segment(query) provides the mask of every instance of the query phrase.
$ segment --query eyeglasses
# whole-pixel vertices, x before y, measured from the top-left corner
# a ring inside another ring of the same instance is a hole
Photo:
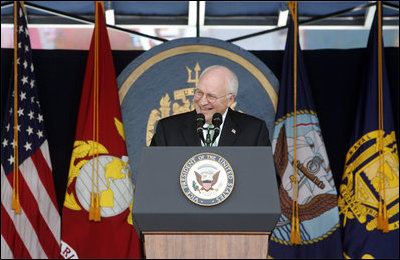
[[[226,97],[229,95],[232,95],[232,93],[229,93],[225,95],[218,97],[214,96],[216,95],[208,94],[204,94],[201,90],[197,89],[196,88],[194,92],[194,96],[196,99],[200,99],[205,95],[208,102],[213,103],[217,101],[217,100],[221,98]]]

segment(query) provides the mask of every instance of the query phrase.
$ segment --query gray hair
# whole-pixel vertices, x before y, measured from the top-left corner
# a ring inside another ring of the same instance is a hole
[[[228,68],[224,66],[220,65],[214,65],[207,67],[200,75],[199,79],[208,71],[215,69],[224,69],[228,71],[228,79],[227,77],[228,83],[228,93],[234,94],[237,95],[239,84],[238,79],[235,73]]]

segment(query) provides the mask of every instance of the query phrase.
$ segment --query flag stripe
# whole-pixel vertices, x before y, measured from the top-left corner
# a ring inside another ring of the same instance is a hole
[[[53,216],[59,215],[58,210],[58,204],[55,193],[54,185],[50,185],[52,184],[52,178],[51,163],[49,166],[49,160],[46,159],[45,154],[42,154],[44,150],[48,149],[47,141],[42,144],[42,146],[32,155],[31,159],[35,166],[39,174],[38,177],[39,177],[44,190],[42,191],[47,197],[46,202],[50,203],[48,206],[53,214]],[[60,232],[59,227],[57,232],[56,230],[55,236],[59,241]],[[60,225],[60,218],[58,217],[56,222]]]
[[[21,202],[21,209],[21,213],[17,215],[15,213],[11,208],[12,188],[10,180],[5,176],[3,168],[2,169],[2,188],[1,186],[2,194],[2,205],[4,209],[12,220],[12,222],[15,227],[16,234],[20,237],[32,258],[47,258],[47,257],[40,243],[34,228],[25,212],[25,209]],[[20,178],[20,184],[23,184],[23,178]],[[14,247],[13,249],[14,254],[18,252]],[[12,174],[8,175],[12,178]],[[21,193],[21,201],[22,203],[22,195]],[[2,229],[3,234],[5,230]]]
[[[3,258],[3,254],[5,254],[4,258],[8,258],[8,257],[12,258],[13,253],[12,251],[6,254],[4,253],[8,250],[11,250],[10,247],[15,249],[15,258],[30,258],[30,254],[24,244],[17,232],[11,218],[10,219],[9,213],[3,205],[3,204],[7,206],[6,200],[11,201],[11,196],[5,196],[10,193],[7,193],[7,189],[6,185],[9,185],[8,181],[4,173],[3,166],[1,169],[1,191],[2,195],[1,214],[1,228],[2,232],[1,249],[1,254],[2,254],[1,258]],[[10,203],[7,204],[10,205]]]
[[[50,157],[48,142],[46,139],[42,145],[41,145],[40,149],[43,156],[46,161],[50,171],[52,171],[52,165]],[[50,185],[49,189],[50,188],[55,191],[54,186],[55,185]],[[55,205],[57,205],[57,201],[55,201]]]
[[[53,251],[58,248],[59,243],[55,239],[53,234],[46,222],[39,206],[43,208],[43,202],[47,201],[44,195],[37,195],[37,199],[35,199],[35,196],[32,191],[28,185],[28,182],[37,194],[38,189],[41,185],[37,180],[37,173],[32,169],[36,169],[28,162],[32,160],[29,157],[24,163],[20,165],[20,181],[19,179],[20,187],[20,194],[21,198],[20,200],[21,206],[24,210],[26,215],[31,223],[33,227],[37,237],[47,257],[55,256],[54,255],[56,252]],[[57,216],[53,214],[53,218]],[[10,184],[12,183],[9,177]],[[50,204],[47,204],[48,207]]]
[[[1,259],[9,259],[14,258],[14,257],[11,250],[3,236],[1,236]]]
[[[27,183],[32,183],[34,188],[38,186],[36,182],[33,177],[27,180],[20,170],[20,178],[19,182],[20,186],[20,199],[21,207],[24,211],[26,216],[30,222],[34,230],[36,236],[47,258],[55,254],[52,250],[56,249],[59,243],[55,241],[55,240],[51,231],[47,225],[45,220],[40,212],[39,206],[42,203],[38,203],[42,198],[39,200],[35,200],[34,196],[29,188]],[[20,169],[25,167],[21,164]],[[33,174],[32,169],[30,173],[31,176]],[[12,183],[10,177],[9,179],[10,184]],[[25,241],[25,243],[29,243],[31,241]],[[31,159],[27,159],[27,161]]]
[[[41,201],[45,203],[38,203],[40,213],[46,223],[50,229],[54,237],[58,244],[60,240],[60,232],[59,228],[61,223],[60,222],[59,214],[53,200],[53,203],[48,193],[46,187],[42,182],[44,178],[49,177],[51,173],[47,166],[47,163],[45,162],[40,149],[38,149],[35,153],[22,164],[20,166],[20,170],[26,182],[36,201]],[[39,176],[37,169],[41,169]],[[46,169],[49,172],[45,172]]]
[[[1,229],[9,231],[2,234],[1,247],[1,259],[20,258],[30,258],[30,255],[28,251],[23,242],[17,233],[10,217],[2,204],[1,213]],[[15,257],[9,245],[10,244],[12,248],[15,248]]]

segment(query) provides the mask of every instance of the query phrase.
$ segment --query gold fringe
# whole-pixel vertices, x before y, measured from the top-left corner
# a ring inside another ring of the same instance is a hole
[[[95,198],[93,190],[92,189],[91,196],[91,202],[89,210],[89,221],[95,221],[95,207],[94,198]]]
[[[300,245],[301,243],[301,238],[299,226],[299,219],[297,217],[293,217],[292,220],[291,235],[290,240],[290,244],[295,245]]]
[[[96,192],[96,196],[95,211],[95,217],[94,221],[96,222],[100,222],[101,221],[101,217],[99,198],[99,194],[100,193]]]
[[[293,178],[294,176],[293,185],[293,201],[292,210],[293,208],[292,217],[292,222],[291,231],[290,244],[299,245],[301,244],[301,238],[299,225],[298,210],[298,201],[297,203],[298,195],[298,185],[297,162],[297,140],[296,123],[297,117],[296,119],[297,113],[297,31],[298,27],[297,20],[297,1],[289,1],[289,7],[294,23],[294,76],[294,83],[293,81],[294,87],[294,157],[293,162],[294,160],[294,166],[293,171],[294,169]]]
[[[19,198],[20,197],[16,196],[15,195],[13,192],[12,198],[11,209],[15,211],[15,214],[20,214],[21,212],[21,210]]]
[[[99,78],[98,80],[99,74],[98,70],[99,66],[99,31],[99,25],[98,18],[99,12],[98,3],[100,2],[100,8],[103,7],[103,3],[101,1],[95,1],[95,26],[94,30],[95,36],[95,43],[94,66],[94,82],[93,105],[93,140],[95,144],[93,148],[94,150],[93,157],[92,180],[92,184],[91,203],[89,213],[89,220],[96,222],[101,222],[101,216],[99,194],[98,190],[99,184],[99,174],[98,155],[99,157],[98,149],[99,133],[98,135],[99,127]],[[96,178],[96,188],[95,185],[95,176]],[[95,162],[97,163],[95,166]],[[93,191],[96,190],[96,192]]]
[[[387,214],[387,209],[385,203],[384,203],[381,201],[379,201],[378,208],[377,227],[377,229],[382,231],[384,233],[388,233],[389,231],[389,226]]]
[[[384,141],[383,143],[384,135],[383,108],[383,89],[382,66],[382,29],[381,18],[382,20],[381,2],[379,1],[377,2],[378,22],[378,81],[379,101],[379,134],[378,138],[379,156],[379,167],[378,174],[380,178],[379,199],[378,210],[377,225],[377,229],[385,233],[389,232],[389,227],[387,214],[386,201],[385,177],[384,156]]]

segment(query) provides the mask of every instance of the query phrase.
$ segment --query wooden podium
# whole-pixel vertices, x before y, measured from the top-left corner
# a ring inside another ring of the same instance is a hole
[[[251,258],[267,258],[269,236],[280,216],[280,209],[279,198],[271,147],[149,147],[142,150],[138,173],[132,214],[135,227],[143,242],[144,256],[149,259],[165,258],[184,259],[206,258],[220,259],[234,258],[238,259]],[[231,194],[222,203],[211,206],[204,206],[196,204],[189,200],[183,192],[180,183],[182,167],[189,159],[203,153],[212,153],[223,157],[231,166],[234,172],[235,183]]]
[[[244,259],[263,259],[267,258],[268,252],[268,240],[270,232],[143,232],[144,240],[144,257],[150,259],[158,259],[162,258],[167,259]]]

